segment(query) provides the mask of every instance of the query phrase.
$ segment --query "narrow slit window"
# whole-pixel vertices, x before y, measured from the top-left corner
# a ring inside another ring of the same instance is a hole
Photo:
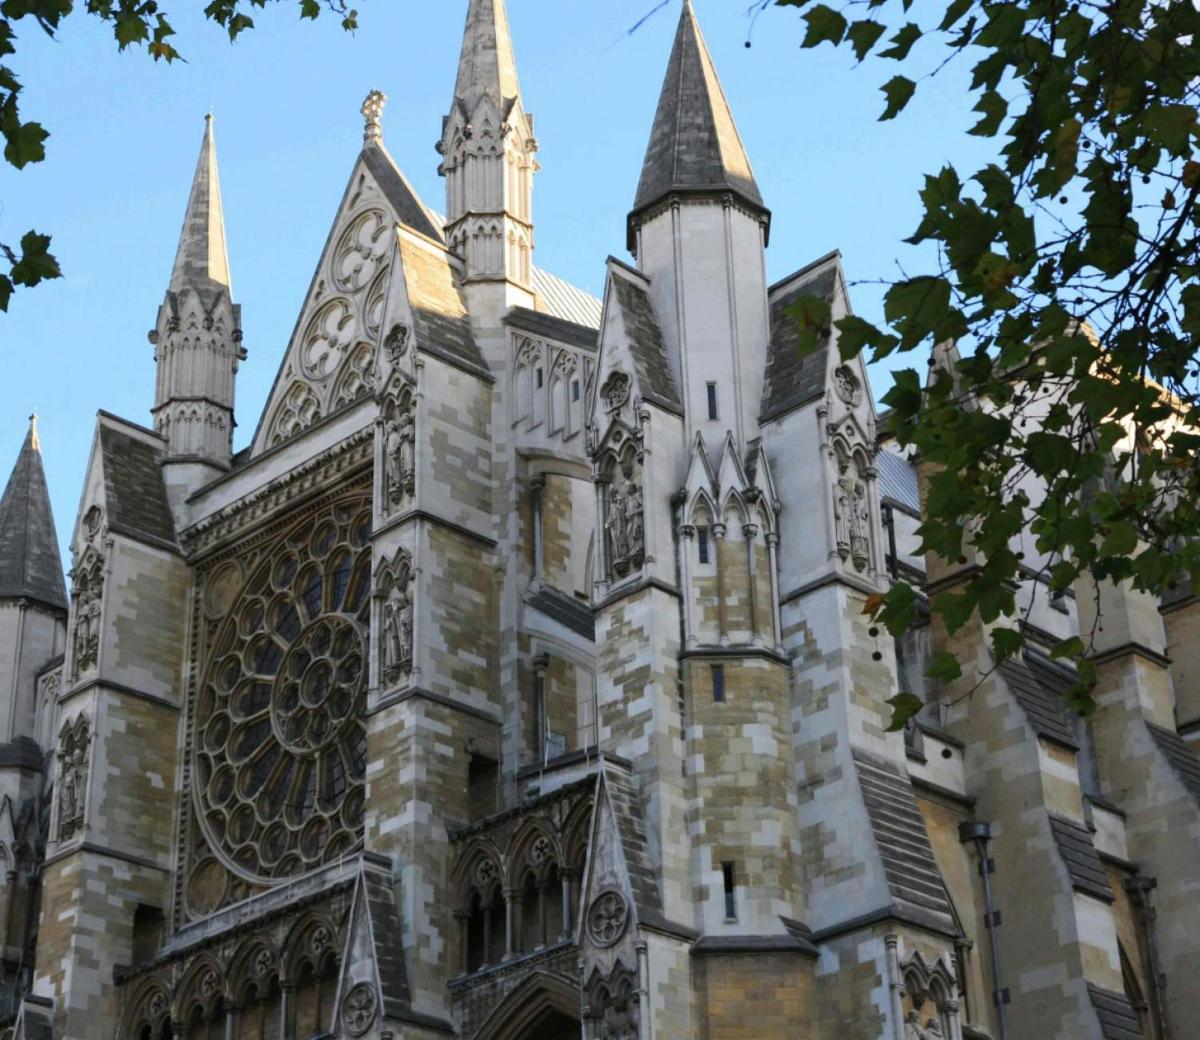
[[[735,920],[737,915],[736,910],[736,895],[734,870],[735,864],[728,861],[722,863],[723,880],[724,884],[725,916],[727,920]]]
[[[713,697],[715,703],[725,703],[725,679],[723,665],[717,664],[711,666],[711,674]]]
[[[536,385],[538,389],[542,388],[544,384],[544,376],[543,369],[539,367],[536,370]]]
[[[718,417],[717,392],[717,384],[714,382],[707,382],[707,394],[708,416],[709,420],[716,420]]]
[[[697,533],[699,563],[706,564],[710,563],[709,533],[707,528],[698,528]]]
[[[576,402],[580,400],[580,381],[575,379],[572,383],[572,400]]]

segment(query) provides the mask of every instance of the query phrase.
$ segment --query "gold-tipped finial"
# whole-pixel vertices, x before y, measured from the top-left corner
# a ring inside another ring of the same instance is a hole
[[[40,440],[38,430],[38,416],[35,408],[29,419],[30,425],[30,429],[31,447],[36,451],[40,452]]]
[[[361,112],[365,119],[364,136],[364,142],[382,141],[382,115],[387,99],[386,95],[382,91],[372,90],[367,96],[361,108]]]

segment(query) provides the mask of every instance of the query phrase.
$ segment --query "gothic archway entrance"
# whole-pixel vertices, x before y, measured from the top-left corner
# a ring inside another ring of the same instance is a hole
[[[543,972],[535,972],[514,989],[494,1011],[475,1035],[474,1040],[580,1040],[582,1033],[579,990],[568,979]]]

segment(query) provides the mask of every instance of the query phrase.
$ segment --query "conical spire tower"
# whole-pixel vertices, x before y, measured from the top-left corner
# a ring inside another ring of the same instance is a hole
[[[241,346],[240,307],[233,303],[212,117],[205,119],[205,128],[168,289],[150,340],[156,345],[157,383],[154,413],[155,428],[167,441],[168,462],[187,464],[188,469],[175,474],[178,481],[194,488],[227,468],[231,454],[235,374],[245,354]]]
[[[504,304],[532,305],[532,254],[533,250],[532,183],[537,166],[533,118],[524,109],[504,0],[470,0],[451,111],[444,121],[439,150],[444,159],[438,171],[446,178],[446,237],[451,248],[465,259],[469,283],[492,283],[504,286]]]
[[[54,522],[43,467],[37,429],[37,418],[32,416],[28,431],[0,503],[0,600],[29,599],[56,610],[66,610],[67,597]]]
[[[730,194],[749,207],[766,213],[761,194],[723,89],[690,1],[685,0],[661,92],[630,219],[630,244],[633,249],[636,228],[647,211],[666,199],[683,194]]]

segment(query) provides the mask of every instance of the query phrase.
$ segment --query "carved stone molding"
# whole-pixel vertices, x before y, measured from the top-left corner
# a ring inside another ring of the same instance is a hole
[[[374,987],[362,981],[350,989],[342,1003],[341,1018],[343,1027],[350,1036],[361,1036],[368,1032],[377,1017],[378,998]]]
[[[589,908],[586,920],[589,938],[597,947],[607,948],[616,944],[626,932],[629,916],[629,907],[624,895],[614,890],[607,890],[596,897]]]
[[[58,752],[59,769],[58,778],[58,828],[57,837],[60,842],[70,840],[82,832],[86,814],[86,795],[91,736],[89,717],[82,715],[64,726],[60,734]]]

